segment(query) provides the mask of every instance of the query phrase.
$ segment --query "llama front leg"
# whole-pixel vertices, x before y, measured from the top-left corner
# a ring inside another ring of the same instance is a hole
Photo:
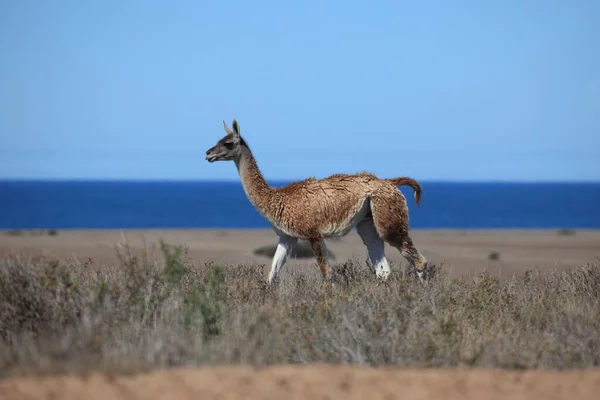
[[[270,286],[278,276],[279,272],[281,268],[285,263],[292,249],[297,243],[298,239],[293,237],[281,234],[279,237],[279,240],[274,256],[273,256],[271,268],[268,277],[268,283]]]
[[[379,236],[372,219],[366,219],[357,224],[357,231],[368,251],[369,258],[377,277],[381,278],[385,280],[389,275],[391,271],[390,267],[384,253],[384,241]]]
[[[320,269],[322,273],[323,279],[327,282],[332,283],[332,274],[327,260],[328,256],[327,253],[327,249],[325,243],[322,239],[310,239],[310,241],[314,256]]]

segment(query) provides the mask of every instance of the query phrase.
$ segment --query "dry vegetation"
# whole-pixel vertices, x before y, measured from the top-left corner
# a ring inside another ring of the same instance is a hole
[[[432,282],[423,285],[412,273],[395,265],[387,283],[380,283],[364,266],[352,261],[334,266],[339,284],[333,289],[321,286],[319,274],[288,267],[279,286],[274,289],[266,288],[263,266],[237,266],[195,265],[188,259],[184,248],[162,243],[158,258],[145,251],[134,252],[126,247],[121,250],[120,265],[95,265],[92,260],[62,264],[52,259],[23,257],[16,254],[3,255],[0,261],[0,372],[1,376],[99,370],[118,372],[127,372],[160,367],[236,363],[259,365],[324,362],[419,367],[461,366],[515,368],[586,368],[600,365],[600,262],[564,271],[536,273],[501,281],[485,274],[470,280],[451,278],[439,271]]]

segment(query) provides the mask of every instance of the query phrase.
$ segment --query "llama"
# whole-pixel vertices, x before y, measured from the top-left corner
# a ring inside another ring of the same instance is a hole
[[[390,273],[390,267],[384,253],[384,241],[396,248],[412,266],[423,281],[427,275],[428,261],[415,247],[409,234],[408,211],[405,196],[396,188],[404,184],[413,188],[416,204],[420,203],[421,187],[416,180],[406,177],[383,179],[366,172],[354,174],[336,174],[318,180],[313,177],[278,188],[268,186],[248,145],[241,135],[238,122],[233,118],[231,129],[222,121],[227,134],[206,152],[206,160],[211,163],[217,161],[234,161],[236,166],[247,198],[261,216],[267,219],[279,238],[268,276],[268,285],[272,284],[287,260],[290,251],[299,239],[309,240],[316,261],[326,282],[331,282],[332,274],[327,259],[327,250],[324,239],[337,238],[347,235],[355,226],[368,253],[372,268],[377,276],[385,280]]]

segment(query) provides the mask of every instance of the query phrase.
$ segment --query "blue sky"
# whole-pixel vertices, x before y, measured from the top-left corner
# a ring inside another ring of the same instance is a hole
[[[206,163],[203,153],[223,135],[222,120],[237,119],[267,179],[291,179],[367,170],[386,177],[408,175],[423,180],[600,180],[600,1],[564,1],[551,0],[457,1],[226,1],[0,0],[0,178],[152,179],[238,179],[233,163]]]

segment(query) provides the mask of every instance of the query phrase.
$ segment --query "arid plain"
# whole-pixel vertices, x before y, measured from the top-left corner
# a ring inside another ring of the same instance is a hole
[[[412,230],[412,236],[415,244],[427,258],[439,264],[443,263],[443,268],[452,275],[463,275],[476,274],[484,270],[503,276],[522,273],[526,270],[557,268],[581,265],[600,257],[600,231],[592,230],[563,231],[558,230]],[[270,265],[270,258],[254,254],[254,249],[264,246],[276,245],[277,235],[270,229],[227,230],[181,229],[154,229],[150,230],[61,230],[55,235],[22,233],[13,235],[4,231],[0,237],[0,251],[50,256],[66,260],[84,260],[91,258],[100,263],[115,261],[115,246],[126,241],[133,247],[155,248],[161,239],[171,244],[187,246],[191,258],[197,263],[213,262],[219,264],[265,264],[265,275]],[[342,239],[326,242],[335,259],[331,262],[341,262],[348,259],[363,261],[367,258],[367,252],[355,230]],[[301,268],[310,272],[317,269],[312,259],[290,259],[281,274],[292,268]],[[405,262],[396,249],[386,246],[386,255],[390,261],[398,263]],[[489,255],[496,253],[498,258]]]
[[[540,370],[510,371],[495,369],[426,369],[362,368],[321,364],[296,366],[291,365],[256,368],[247,366],[228,366],[159,370],[131,375],[110,375],[98,373],[82,376],[6,378],[0,382],[0,399],[62,398],[183,399],[202,398],[294,398],[436,398],[538,398],[553,399],[564,398],[591,399],[600,396],[600,370],[580,370],[548,371]],[[524,274],[526,270],[545,270],[579,266],[597,261],[600,256],[600,231],[450,230],[413,230],[413,241],[428,259],[443,265],[443,269],[452,276],[474,276],[485,270],[501,278]],[[126,239],[130,246],[156,250],[160,239],[172,244],[185,245],[188,249],[188,257],[198,264],[255,265],[266,278],[271,259],[254,254],[254,248],[276,244],[276,235],[270,230],[165,230],[60,230],[53,235],[24,232],[0,232],[0,252],[6,254],[42,255],[67,261],[84,263],[90,257],[97,263],[113,263],[116,259],[115,247]],[[327,242],[335,258],[332,262],[338,263],[352,258],[363,263],[367,256],[366,250],[357,234],[353,232],[342,240]],[[313,259],[291,259],[283,269],[283,279],[291,279],[289,271],[295,268],[297,273],[318,274]],[[393,274],[403,259],[396,250],[386,247],[387,256],[393,262]]]

